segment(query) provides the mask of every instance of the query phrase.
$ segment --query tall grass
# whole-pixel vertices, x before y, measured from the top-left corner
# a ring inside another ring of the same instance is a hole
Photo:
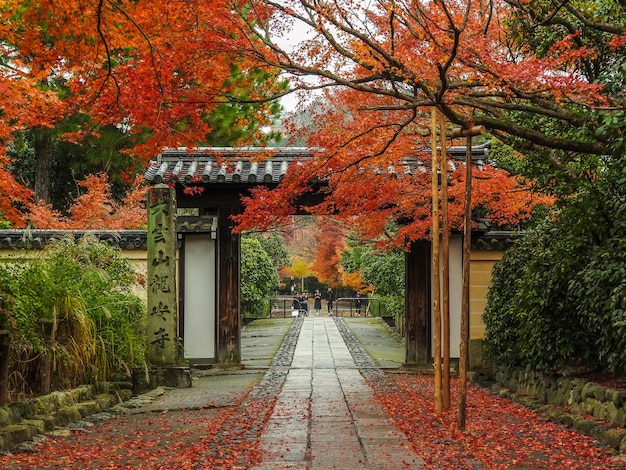
[[[129,375],[134,368],[144,368],[145,336],[143,332],[145,306],[140,298],[131,293],[138,278],[129,261],[122,257],[120,251],[103,242],[86,237],[77,242],[70,238],[48,246],[33,257],[33,252],[13,257],[24,261],[0,264],[0,329],[10,330],[11,339],[9,388],[13,394],[46,392],[47,382],[50,389],[57,390],[92,382],[114,378],[118,374]]]

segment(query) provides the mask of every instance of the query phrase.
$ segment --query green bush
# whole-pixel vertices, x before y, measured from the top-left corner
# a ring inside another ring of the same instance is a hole
[[[279,277],[270,257],[264,249],[258,239],[244,236],[241,242],[241,306],[243,316],[256,318],[266,316],[269,312],[269,304],[268,299],[276,293],[279,287]]]
[[[378,295],[404,298],[405,288],[405,255],[403,251],[398,249],[385,252],[379,252],[372,250],[368,250],[363,258],[361,268],[361,273],[364,280],[369,284],[375,286],[375,291]]]
[[[575,203],[561,213],[558,218],[544,223],[526,234],[516,246],[507,251],[502,259],[494,268],[486,309],[483,317],[486,327],[486,345],[488,353],[496,362],[545,371],[598,370],[613,372],[624,369],[626,362],[626,243],[624,223],[606,224],[611,230],[604,230],[600,221],[591,230],[579,213]],[[612,207],[618,221],[622,203],[617,203]]]
[[[397,323],[404,323],[398,319],[405,315],[405,255],[403,251],[398,249],[382,252],[365,245],[359,246],[357,242],[351,247],[343,251],[341,258],[341,266],[348,272],[353,272],[360,269],[362,278],[366,283],[374,288],[372,296],[380,300],[380,304],[376,302],[370,302],[371,314],[378,316],[391,316],[395,318]]]
[[[32,260],[0,264],[2,327],[11,332],[11,388],[18,391],[39,392],[48,363],[52,369],[51,389],[62,389],[83,383],[109,379],[119,372],[129,374],[132,369],[144,366],[145,335],[144,330],[145,307],[141,299],[130,292],[138,279],[129,261],[122,257],[120,251],[103,242],[86,237],[76,243],[70,238],[48,246]],[[25,251],[19,258],[23,260],[34,253]]]

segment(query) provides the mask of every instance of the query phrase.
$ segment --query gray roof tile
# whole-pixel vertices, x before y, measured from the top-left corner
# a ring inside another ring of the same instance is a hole
[[[297,147],[244,147],[240,148],[224,147],[209,147],[192,149],[182,148],[164,150],[150,165],[143,177],[150,183],[217,184],[277,184],[281,182],[289,167],[294,161],[312,158],[313,152],[311,148]],[[428,167],[415,156],[409,156],[399,165],[378,170],[392,174],[413,174],[428,171]],[[448,148],[449,164],[451,171],[466,159],[466,146],[453,146]],[[490,162],[489,158],[490,142],[472,148],[472,159],[478,167]],[[430,149],[425,149],[419,153],[426,154],[430,153]]]

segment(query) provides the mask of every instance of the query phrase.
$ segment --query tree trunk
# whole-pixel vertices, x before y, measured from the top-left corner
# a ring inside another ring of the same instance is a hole
[[[40,390],[42,394],[47,394],[51,392],[51,383],[53,351],[54,344],[56,340],[57,324],[56,314],[54,316],[52,321],[44,321],[43,324],[47,338],[46,352],[42,358]]]
[[[51,184],[53,156],[52,134],[47,130],[43,129],[37,129],[34,133],[35,170],[35,177],[34,188],[36,201],[42,200],[49,204],[51,197]]]

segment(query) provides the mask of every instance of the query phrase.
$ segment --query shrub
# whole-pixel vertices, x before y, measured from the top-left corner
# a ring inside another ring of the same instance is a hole
[[[598,370],[614,372],[624,368],[626,364],[626,240],[623,224],[606,224],[612,229],[603,231],[600,222],[591,229],[583,229],[585,223],[575,203],[553,220],[547,221],[525,235],[514,248],[508,250],[494,269],[486,308],[483,316],[486,327],[486,345],[488,353],[497,362],[541,371]],[[615,220],[619,220],[620,204],[615,204]]]
[[[2,294],[6,301],[0,306],[4,314],[2,320],[11,333],[11,389],[45,393],[47,368],[52,367],[51,388],[61,389],[78,385],[82,383],[109,379],[119,372],[128,373],[134,368],[144,366],[145,333],[143,328],[145,307],[141,299],[131,293],[131,287],[138,282],[129,260],[124,259],[119,251],[105,243],[86,237],[76,243],[71,237],[51,245],[31,259],[27,259],[33,252],[23,253],[18,257],[24,261],[0,265],[0,277],[3,281]]]
[[[279,287],[279,277],[270,257],[261,245],[258,239],[247,237],[242,237],[241,246],[241,305],[243,316],[256,317],[266,316],[269,311],[269,304],[268,299],[276,293]]]

